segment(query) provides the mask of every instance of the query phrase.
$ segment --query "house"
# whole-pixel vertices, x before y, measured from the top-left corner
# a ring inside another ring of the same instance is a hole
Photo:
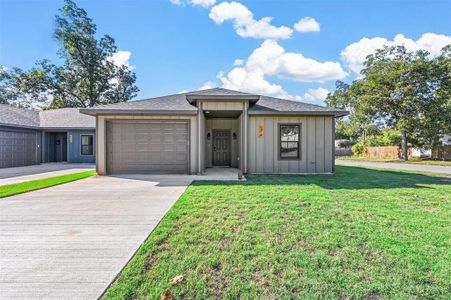
[[[335,171],[334,158],[334,131],[335,118],[346,115],[347,111],[293,101],[218,88],[172,95],[143,100],[93,107],[79,110],[84,114],[95,116],[97,137],[96,162],[98,174],[145,173],[172,173],[201,174],[209,167],[229,167],[238,168],[244,173],[331,173]]]
[[[59,162],[66,161],[72,163],[95,163],[95,118],[91,116],[85,115],[80,113],[78,108],[67,108],[51,110],[37,111],[13,107],[8,105],[0,104],[0,168],[24,166],[38,164],[42,162]]]

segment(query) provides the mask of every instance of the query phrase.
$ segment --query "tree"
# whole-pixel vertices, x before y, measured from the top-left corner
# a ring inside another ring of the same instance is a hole
[[[50,101],[49,106],[53,108],[66,107],[91,107],[95,105],[122,102],[132,99],[140,89],[135,85],[136,75],[126,66],[116,66],[112,60],[112,56],[117,50],[114,39],[108,34],[96,39],[97,27],[87,15],[86,11],[78,7],[72,0],[66,0],[55,19],[55,29],[54,36],[56,41],[60,44],[59,55],[64,61],[63,65],[57,66],[46,60],[38,61],[32,70],[25,72],[17,68],[11,71],[1,71],[0,96],[3,102],[17,103],[21,98],[32,99],[37,102]]]
[[[429,54],[425,51],[409,52],[402,46],[392,46],[377,50],[374,54],[367,57],[364,68],[361,73],[362,78],[356,80],[347,88],[344,97],[341,89],[337,94],[333,93],[327,101],[331,104],[337,103],[351,108],[350,122],[363,122],[366,129],[369,123],[379,129],[386,128],[396,129],[400,133],[402,159],[407,159],[407,149],[408,143],[414,146],[432,145],[444,132],[444,128],[449,127],[450,110],[449,87],[449,51],[444,50],[440,58],[433,60],[429,58]]]

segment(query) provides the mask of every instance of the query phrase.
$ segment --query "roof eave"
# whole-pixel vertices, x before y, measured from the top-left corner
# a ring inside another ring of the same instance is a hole
[[[278,115],[303,116],[333,116],[336,118],[345,116],[349,114],[349,112],[345,111],[251,111],[251,110],[247,112],[250,115],[258,115],[265,116],[263,115],[272,116]]]
[[[149,115],[196,115],[198,110],[157,110],[139,109],[141,110],[136,109],[132,110],[128,109],[80,109],[80,113],[93,116],[102,115],[126,115],[130,114]]]

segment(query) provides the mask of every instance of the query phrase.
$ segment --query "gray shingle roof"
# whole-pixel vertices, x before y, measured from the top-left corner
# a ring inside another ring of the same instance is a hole
[[[94,117],[80,113],[79,108],[64,108],[60,109],[39,111],[40,127],[49,128],[96,128],[96,122]]]
[[[256,95],[243,92],[237,91],[221,88],[211,88],[213,89],[209,89],[203,90],[190,92],[185,95],[191,95],[220,96],[224,95],[231,96],[237,96]]]
[[[78,108],[67,108],[51,110],[41,111],[40,112],[28,109],[18,108],[8,105],[0,104],[0,125],[34,128],[95,128],[95,118],[84,114],[80,113]]]
[[[90,114],[94,112],[100,112],[104,113],[108,112],[115,113],[134,113],[148,111],[159,113],[168,112],[166,113],[176,112],[196,113],[198,108],[190,104],[186,99],[186,93],[181,93],[177,94],[159,97],[118,103],[113,104],[96,106],[91,108],[82,109],[81,112]]]
[[[254,100],[250,105],[249,114],[271,114],[275,115],[280,114],[306,114],[342,116],[348,113],[343,110],[332,108],[328,108],[316,105],[296,101],[252,94],[220,88],[211,89],[191,92],[140,100],[126,102],[114,104],[98,106],[92,108],[82,109],[81,112],[92,115],[99,113],[108,114],[106,113],[119,114],[133,113],[144,114],[195,114],[197,110],[196,106],[189,103],[194,97],[199,96],[199,99],[208,99],[211,95],[212,99],[220,100],[222,95],[226,99],[231,99],[235,98],[244,99],[248,96]]]
[[[34,128],[39,126],[39,117],[38,112],[31,110],[19,108],[4,104],[0,104],[0,124],[3,125],[17,126]]]
[[[339,116],[346,115],[347,111],[339,109],[327,107],[301,102],[265,96],[260,96],[260,100],[255,104],[249,108],[249,114],[267,114],[290,113],[295,114],[299,112],[310,114],[333,114]]]

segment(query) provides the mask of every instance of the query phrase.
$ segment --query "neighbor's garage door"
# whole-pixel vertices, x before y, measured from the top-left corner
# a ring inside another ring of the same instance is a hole
[[[116,120],[107,122],[107,172],[119,174],[122,173],[188,173],[189,167],[189,125],[188,121],[149,121],[145,120],[139,121]]]
[[[7,129],[0,129],[0,168],[16,167],[39,164],[39,150],[38,145],[39,133],[35,131]]]

